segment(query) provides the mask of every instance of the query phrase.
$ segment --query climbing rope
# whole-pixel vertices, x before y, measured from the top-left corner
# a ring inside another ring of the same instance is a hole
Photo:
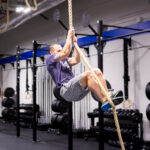
[[[33,11],[36,11],[38,8],[36,0],[33,0],[34,6],[35,7],[31,7],[31,6],[28,1],[29,0],[25,0],[26,4],[28,7],[29,8]]]
[[[0,33],[5,32],[8,28],[10,19],[9,12],[9,0],[7,0],[7,4],[6,8],[7,6],[6,10],[7,16],[7,20],[6,24],[4,28],[0,30]],[[2,1],[0,1],[0,5],[2,5]]]
[[[90,71],[94,76],[102,92],[106,97],[106,98],[111,106],[112,106],[113,112],[115,123],[117,129],[119,140],[121,145],[121,149],[124,150],[125,150],[124,144],[123,141],[121,134],[120,128],[117,115],[116,111],[115,106],[112,101],[110,97],[109,93],[107,93],[99,79],[95,73],[92,68],[89,64],[82,52],[79,47],[77,43],[75,42],[74,41],[74,45],[77,51],[78,51],[84,62],[87,66]],[[69,27],[71,28],[73,27],[73,23],[72,10],[72,0],[68,0],[68,7],[69,23]]]

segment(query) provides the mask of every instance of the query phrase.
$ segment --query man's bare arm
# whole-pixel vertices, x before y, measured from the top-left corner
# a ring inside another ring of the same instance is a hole
[[[80,55],[77,49],[75,47],[75,56],[68,59],[69,66],[70,65],[72,66],[78,64],[80,61]],[[77,43],[77,39],[74,35],[73,40],[73,42]]]
[[[54,60],[57,61],[63,60],[64,58],[68,57],[72,49],[72,41],[73,29],[70,29],[68,32],[67,38],[66,41],[65,46],[64,46],[62,51],[56,54]]]
[[[59,53],[55,55],[54,60],[56,62],[61,60],[61,53]]]

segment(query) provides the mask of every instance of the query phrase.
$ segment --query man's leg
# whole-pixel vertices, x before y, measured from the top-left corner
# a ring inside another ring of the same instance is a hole
[[[101,90],[94,76],[91,72],[86,72],[82,73],[82,79],[80,81],[81,84],[83,88],[84,88],[88,87],[92,92],[96,94],[96,95],[99,99],[102,104],[101,109],[104,111],[109,110],[107,109],[111,108],[111,106],[107,100],[106,102],[106,98],[101,91]],[[119,91],[111,97],[112,100],[115,105],[116,105],[120,104],[123,100],[123,95],[122,91]],[[94,71],[97,76],[101,82],[106,91],[107,93],[108,91],[105,79],[104,80],[102,72],[99,69],[95,69]]]
[[[87,72],[82,73],[82,77],[81,81],[80,81],[83,88],[89,87],[88,88],[94,93],[95,93],[101,102],[102,103],[104,102],[106,98],[105,97],[102,93],[100,88],[94,76],[91,72],[87,71]],[[95,74],[97,75],[103,86],[107,92],[108,92],[108,91],[105,79],[104,80],[102,72],[98,69],[94,69]]]

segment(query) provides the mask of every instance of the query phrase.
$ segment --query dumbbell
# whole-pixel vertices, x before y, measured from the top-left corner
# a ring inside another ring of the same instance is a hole
[[[104,117],[108,118],[112,118],[113,116],[112,110],[111,109],[104,112]]]
[[[15,115],[15,110],[11,108],[5,108],[2,112],[2,114],[3,118],[7,120],[11,120],[14,119]]]
[[[141,119],[140,115],[139,110],[137,110],[137,109],[133,111],[130,116],[130,119],[134,121],[140,121],[140,117]]]
[[[14,99],[12,98],[4,98],[2,101],[2,106],[9,108],[13,106],[15,103]]]

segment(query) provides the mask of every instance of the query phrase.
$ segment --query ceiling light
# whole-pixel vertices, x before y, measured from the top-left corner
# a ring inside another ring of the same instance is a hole
[[[22,7],[16,7],[16,12],[19,13],[23,12],[24,10],[24,8]]]
[[[24,8],[23,12],[26,13],[28,13],[32,10],[29,8]]]

